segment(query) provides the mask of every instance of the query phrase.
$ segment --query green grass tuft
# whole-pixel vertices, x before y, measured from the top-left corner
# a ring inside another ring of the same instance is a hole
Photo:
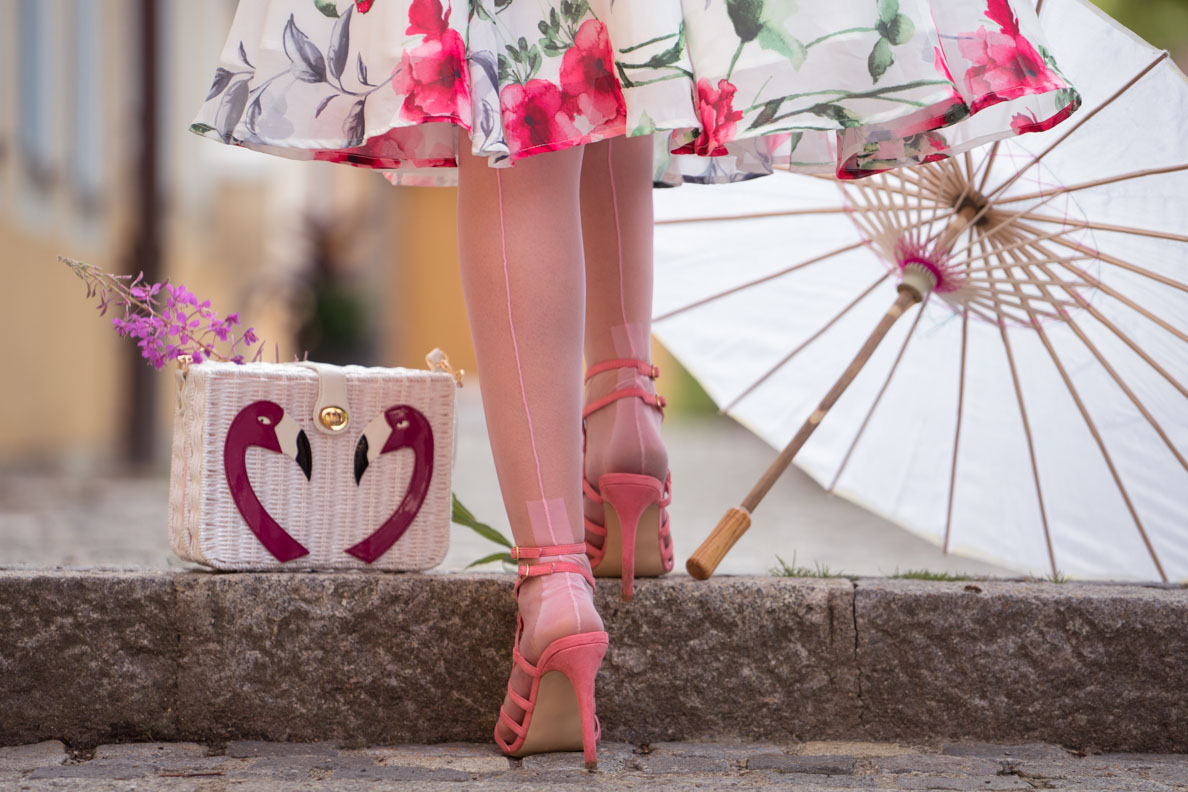
[[[896,572],[888,577],[895,578],[925,580],[946,581],[965,581],[979,579],[974,576],[965,574],[944,572],[936,572],[924,569],[906,570],[902,573]]]
[[[770,568],[769,574],[786,577],[813,577],[822,578],[843,577],[847,576],[842,572],[831,570],[828,566],[816,561],[814,568],[796,566],[796,556],[794,551],[792,564],[790,565],[777,555],[778,566]]]

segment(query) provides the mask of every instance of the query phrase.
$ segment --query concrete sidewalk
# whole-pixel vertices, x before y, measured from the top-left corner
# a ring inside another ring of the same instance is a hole
[[[0,566],[103,566],[165,568],[184,564],[169,552],[166,531],[168,469],[156,477],[137,479],[52,475],[0,470]],[[917,568],[1003,577],[1018,574],[1000,566],[942,553],[938,547],[840,498],[828,494],[793,465],[777,483],[756,512],[754,525],[722,563],[720,574],[766,574],[780,556],[787,562],[811,568],[818,564],[852,575],[879,576]],[[664,433],[669,448],[674,486],[672,514],[677,574],[683,574],[685,558],[698,546],[727,508],[739,502],[774,458],[775,452],[732,420],[724,417],[687,420],[675,417],[665,422]],[[459,447],[452,488],[480,520],[509,535],[476,386],[459,390]],[[451,527],[451,549],[437,572],[455,571],[498,548],[462,526]]]
[[[190,743],[103,744],[90,752],[71,754],[57,741],[11,748],[0,748],[0,786],[34,792],[45,790],[237,790],[251,792],[316,789],[320,792],[380,789],[418,790],[575,789],[830,790],[938,790],[1000,792],[1039,789],[1063,789],[1081,792],[1169,792],[1188,789],[1188,756],[1181,754],[1074,754],[1054,744],[949,743],[933,745],[857,742],[773,743],[669,743],[646,745],[603,743],[597,771],[583,770],[580,754],[547,754],[517,760],[504,757],[491,744],[408,745],[351,750],[323,743],[301,744],[242,741],[213,746]]]

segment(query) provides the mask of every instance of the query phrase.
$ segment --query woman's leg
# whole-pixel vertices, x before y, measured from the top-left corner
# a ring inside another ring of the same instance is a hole
[[[458,241],[463,290],[475,348],[485,416],[502,494],[516,544],[541,546],[584,542],[580,472],[581,365],[585,288],[578,188],[583,151],[577,148],[528,156],[509,168],[490,168],[486,159],[460,154],[458,206]],[[526,626],[519,648],[529,662],[535,662],[549,642],[561,636],[603,630],[588,584],[577,574],[555,574],[527,579],[520,588],[519,605]],[[526,699],[530,694],[531,680],[518,666],[512,671],[511,686]],[[550,558],[589,566],[584,553]],[[509,700],[504,703],[510,715],[522,723],[523,711]],[[509,743],[516,736],[500,722]]]
[[[650,330],[653,279],[652,137],[616,137],[586,146],[581,175],[581,215],[586,264],[586,314],[584,346],[587,366],[608,359],[631,358],[650,360]],[[660,413],[639,399],[621,399],[594,413],[588,418],[585,477],[596,486],[599,475],[610,472],[648,474],[663,481],[667,468],[667,454],[660,436]],[[633,370],[627,369],[596,374],[586,386],[586,403],[616,389],[637,386],[654,393],[653,381]],[[588,500],[586,516],[599,524],[603,522],[602,507]],[[587,538],[596,544],[600,539],[592,535]]]

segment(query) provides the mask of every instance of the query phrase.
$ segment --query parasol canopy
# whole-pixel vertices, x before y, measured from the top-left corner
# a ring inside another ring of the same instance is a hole
[[[1188,80],[1170,59],[1084,0],[1043,0],[1037,10],[1064,72],[1081,93],[1084,104],[1073,118],[1051,129],[1007,139],[943,160],[853,181],[786,172],[709,191],[690,187],[657,193],[655,333],[724,410],[778,449],[796,437],[795,462],[820,483],[946,549],[1026,572],[1095,578],[1183,580],[1188,576],[1188,245]],[[831,406],[821,401],[836,383],[844,386]],[[921,302],[901,298],[910,285]]]

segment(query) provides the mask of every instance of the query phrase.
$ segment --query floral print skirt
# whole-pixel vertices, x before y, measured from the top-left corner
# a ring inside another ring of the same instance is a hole
[[[290,158],[324,160],[380,170],[392,183],[456,184],[456,154],[462,147],[502,168],[528,156],[618,136],[655,134],[657,184],[729,182],[770,174],[775,166],[858,179],[890,168],[940,159],[1006,136],[1051,128],[1080,107],[1080,95],[1059,71],[1029,0],[409,0],[240,0],[212,85],[190,130],[216,140]]]

